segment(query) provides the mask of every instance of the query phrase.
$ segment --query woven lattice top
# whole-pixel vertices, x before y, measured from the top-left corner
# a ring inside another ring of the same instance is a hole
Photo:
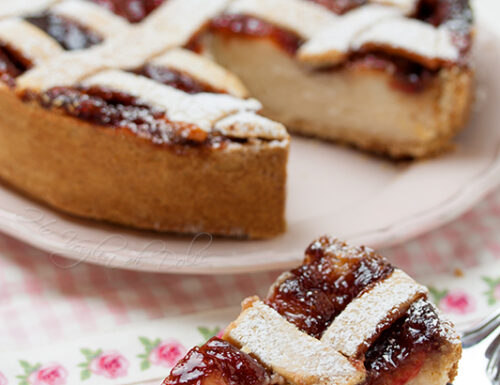
[[[255,17],[297,35],[301,43],[296,55],[297,60],[312,66],[336,65],[347,59],[351,53],[368,49],[376,49],[407,58],[433,69],[460,61],[465,50],[457,37],[470,36],[470,19],[466,8],[453,8],[438,24],[415,16],[422,0],[352,0],[345,2],[351,7],[341,13],[332,12],[338,0],[187,0],[145,1],[139,13],[131,14],[120,1],[108,0],[5,0],[0,10],[0,53],[14,57],[22,68],[10,68],[15,80],[8,83],[19,95],[32,94],[42,95],[43,106],[58,107],[64,104],[68,113],[67,103],[61,102],[61,90],[57,92],[59,105],[54,106],[46,101],[51,98],[43,94],[55,87],[103,87],[131,96],[153,108],[164,110],[172,125],[179,123],[191,124],[206,132],[237,139],[289,140],[285,129],[282,125],[259,116],[260,103],[251,99],[242,83],[233,75],[208,59],[183,48],[215,17],[222,14]],[[90,96],[82,90],[77,102],[71,97],[71,104],[79,103]],[[176,79],[166,84],[164,79]],[[189,134],[190,138],[203,137]]]
[[[207,22],[210,18],[222,12],[228,4],[228,0],[170,0],[157,7],[153,12],[138,23],[131,23],[126,19],[91,1],[77,0],[61,1],[38,1],[35,8],[32,2],[7,1],[0,12],[0,45],[29,62],[25,71],[16,78],[13,87],[15,92],[42,95],[42,102],[49,99],[44,93],[56,87],[82,88],[99,87],[129,95],[153,108],[165,111],[170,121],[196,125],[200,129],[208,133],[216,133],[230,138],[287,141],[288,136],[283,125],[273,122],[258,115],[261,105],[255,99],[246,99],[248,93],[242,83],[233,75],[208,59],[182,48]],[[170,77],[174,75],[177,82],[183,82],[184,89],[159,82],[152,76],[148,79],[142,72],[138,75],[136,70],[142,68],[158,72],[165,69]],[[87,37],[91,34],[96,36],[92,44],[78,41]],[[198,92],[185,92],[186,88],[198,86],[203,85]],[[64,50],[69,46],[76,47],[80,44],[82,49]],[[59,92],[57,103],[62,104]],[[58,31],[65,28],[63,32],[57,35]]]

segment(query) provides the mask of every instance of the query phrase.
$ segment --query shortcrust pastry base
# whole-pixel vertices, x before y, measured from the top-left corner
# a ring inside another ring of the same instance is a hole
[[[391,88],[391,75],[379,70],[364,68],[345,68],[333,71],[312,71],[287,54],[269,39],[232,36],[215,33],[207,39],[207,44],[216,61],[240,77],[252,95],[261,101],[264,106],[263,114],[286,125],[290,132],[308,136],[313,136],[355,146],[361,149],[395,158],[420,158],[432,156],[447,150],[453,146],[452,138],[467,123],[473,98],[474,75],[472,70],[455,67],[443,69],[426,89],[420,92],[408,93]]]
[[[127,131],[93,125],[52,110],[45,110],[36,103],[25,103],[9,89],[0,85],[0,143],[0,178],[15,188],[55,208],[71,214],[149,230],[176,232],[207,232],[220,235],[260,238],[272,237],[284,231],[285,188],[288,141],[256,141],[251,144],[233,144],[222,150],[186,148],[181,155],[173,149],[158,146]]]

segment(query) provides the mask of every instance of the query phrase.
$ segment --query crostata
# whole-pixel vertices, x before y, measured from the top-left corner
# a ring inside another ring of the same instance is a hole
[[[314,385],[445,385],[453,380],[461,353],[461,343],[451,323],[444,318],[428,298],[428,290],[368,248],[351,247],[330,237],[322,237],[311,244],[306,251],[303,265],[282,275],[271,288],[266,298],[252,297],[244,300],[240,316],[227,327],[222,338],[214,337],[202,346],[193,348],[172,370],[162,385],[258,385],[281,384]]]
[[[439,152],[448,147],[455,132],[465,124],[471,98],[472,71],[469,64],[472,29],[470,8],[465,0],[3,0],[0,7],[0,178],[10,185],[64,212],[143,229],[190,233],[203,231],[215,234],[259,238],[272,237],[284,231],[285,190],[289,137],[284,125],[294,132],[352,144],[361,148],[395,157],[420,157]]]
[[[144,1],[142,10],[127,5],[127,1],[31,1],[6,0],[0,6],[0,177],[14,187],[52,206],[69,213],[144,229],[192,233],[201,231],[232,236],[269,237],[281,233],[285,227],[284,213],[286,176],[289,136],[284,126],[259,115],[261,104],[248,96],[247,90],[235,76],[211,61],[182,47],[213,17],[224,11],[228,0],[190,0]]]

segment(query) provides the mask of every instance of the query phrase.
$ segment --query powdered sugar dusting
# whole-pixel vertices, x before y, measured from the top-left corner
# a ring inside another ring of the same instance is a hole
[[[239,138],[279,139],[284,139],[288,137],[287,131],[283,125],[250,112],[241,112],[225,118],[215,124],[215,130],[228,137]]]
[[[217,89],[223,90],[233,95],[241,98],[248,96],[248,92],[240,80],[236,76],[217,64],[203,56],[194,53],[188,50],[180,48],[176,48],[166,52],[166,53],[151,60],[150,63],[154,65],[162,66],[180,71],[188,74],[195,79],[199,80]]]
[[[399,8],[376,5],[367,5],[351,11],[328,26],[301,47],[299,51],[299,58],[304,61],[312,63],[319,63],[326,61],[330,64],[334,64],[338,62],[343,61],[348,53],[352,48],[353,41],[362,33],[370,27],[387,18],[392,18],[401,14]]]
[[[251,15],[262,19],[280,26],[284,28],[295,32],[304,37],[308,38],[313,36],[339,18],[336,15],[327,11],[322,7],[314,3],[301,0],[235,0],[229,7],[227,12],[231,13]]]
[[[300,60],[314,65],[336,64],[346,59],[349,53],[366,48],[371,49],[375,48],[408,57],[432,66],[436,66],[444,61],[456,62],[459,57],[459,49],[452,43],[452,35],[449,29],[445,27],[436,28],[430,24],[414,19],[404,17],[404,11],[399,7],[372,4],[362,7],[350,12],[320,32],[302,46],[298,54]]]
[[[416,55],[426,58],[453,61],[458,60],[459,54],[458,48],[451,44],[451,32],[443,28],[435,28],[434,26],[418,20],[405,18],[393,18],[384,20],[376,24],[358,36],[352,43],[352,49],[356,50],[362,48],[365,44],[385,46],[408,52],[412,56]]]
[[[253,99],[243,100],[225,94],[203,93],[192,95],[178,90],[172,87],[161,84],[147,78],[118,70],[105,70],[87,79],[82,83],[86,86],[102,86],[138,97],[149,104],[166,110],[170,120],[195,124],[204,130],[210,131],[215,122],[229,115],[242,111],[255,111],[261,108],[260,103]]]
[[[82,79],[101,70],[111,68],[127,69],[139,67],[149,59],[164,52],[169,49],[183,45],[212,17],[221,12],[229,0],[212,0],[208,2],[204,0],[169,0],[157,9],[142,22],[136,25],[130,25],[125,33],[116,35],[106,40],[102,44],[84,51],[74,52],[65,52],[23,74],[18,80],[19,89],[43,90],[56,86],[70,86]]]
[[[28,22],[17,18],[0,21],[0,42],[7,44],[15,48],[35,64],[40,64],[44,61],[63,52],[63,50],[57,42],[51,37]]]
[[[413,312],[416,316],[421,318],[423,313],[426,306],[431,306],[433,310],[437,316],[435,320],[434,319],[435,324],[434,326],[437,331],[438,329],[439,336],[448,342],[455,345],[457,344],[461,344],[460,337],[453,324],[448,318],[444,316],[442,312],[437,308],[435,304],[425,299],[420,299],[415,302],[412,306],[413,308]]]
[[[255,301],[241,313],[239,317],[230,327],[226,334],[226,338],[237,345],[244,351],[253,355],[265,365],[284,378],[288,383],[297,384],[338,385],[357,384],[363,381],[365,375],[364,370],[357,368],[348,360],[336,351],[333,347],[303,333],[280,316],[277,312],[260,301]]]
[[[371,3],[387,5],[396,7],[400,9],[405,15],[408,15],[412,13],[416,10],[418,4],[418,0],[369,0]]]
[[[81,24],[97,32],[101,36],[106,39],[112,36],[124,33],[129,29],[129,23],[123,18],[116,15],[105,8],[89,1],[81,0],[68,0],[55,5],[49,9],[51,13],[66,17],[77,21]]]
[[[395,270],[390,277],[378,283],[372,288],[352,301],[340,315],[333,322],[320,339],[324,342],[329,343],[338,350],[349,357],[356,356],[363,347],[368,348],[365,342],[372,342],[381,331],[379,326],[385,322],[390,325],[393,321],[406,312],[410,305],[418,298],[426,295],[428,289],[418,284],[401,270]]]

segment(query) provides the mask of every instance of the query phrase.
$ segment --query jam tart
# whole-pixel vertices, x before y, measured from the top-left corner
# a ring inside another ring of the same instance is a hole
[[[265,299],[255,297],[247,298],[242,305],[242,311],[236,320],[227,327],[222,338],[214,337],[202,346],[193,348],[172,370],[162,385],[210,385],[217,384],[246,385],[278,384],[323,385],[424,385],[445,385],[453,380],[461,353],[460,340],[451,323],[445,319],[428,298],[428,290],[368,248],[349,246],[335,239],[325,236],[313,242],[306,250],[304,264],[278,278]]]
[[[334,140],[396,158],[429,156],[449,147],[454,133],[465,124],[470,104],[473,74],[469,64],[473,20],[466,0],[3,0],[0,11],[0,178],[7,184],[55,208],[74,215],[116,223],[142,229],[187,233],[204,231],[218,235],[267,238],[284,232],[286,169],[290,139],[284,124],[293,132]]]
[[[250,96],[242,82],[234,75],[207,58],[184,48],[209,20],[224,11],[228,0],[145,0],[137,3],[121,0],[14,1],[5,0],[0,7],[0,133],[0,178],[15,188],[66,213],[144,229],[186,233],[206,232],[222,235],[261,238],[271,237],[284,231],[285,186],[289,136],[284,126],[259,115],[261,104]]]

